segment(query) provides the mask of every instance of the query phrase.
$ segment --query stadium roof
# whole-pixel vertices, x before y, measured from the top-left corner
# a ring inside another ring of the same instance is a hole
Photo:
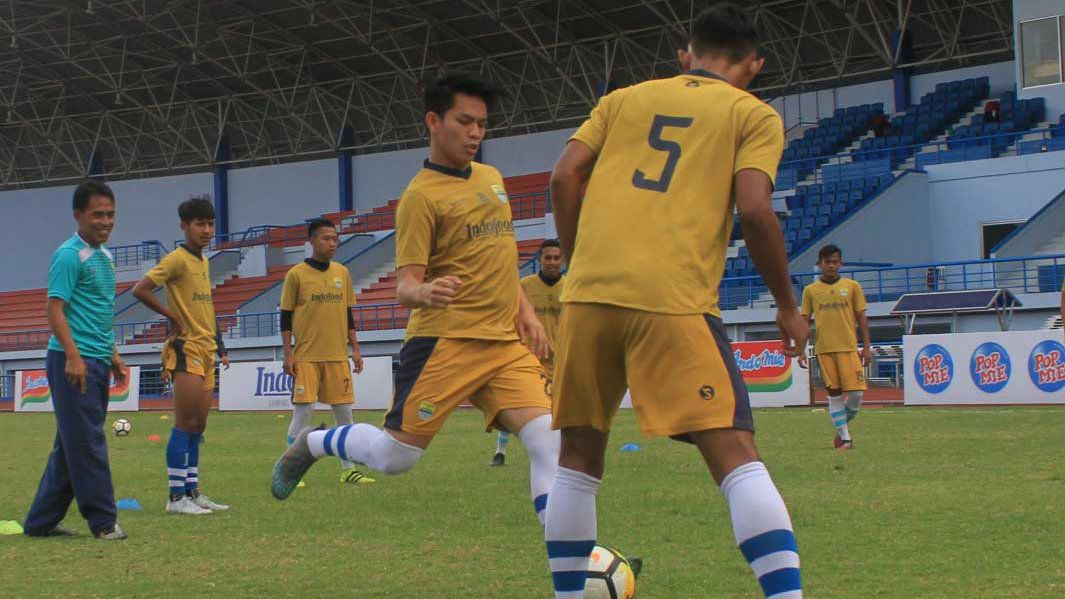
[[[447,68],[469,68],[499,81],[509,94],[492,116],[492,135],[508,135],[574,126],[586,115],[606,81],[622,85],[677,73],[675,49],[681,45],[693,14],[707,3],[690,0],[10,0],[0,4],[0,190],[81,179],[91,170],[111,179],[207,170],[221,157],[233,165],[266,164],[334,155],[338,150],[373,152],[425,145],[420,83]],[[764,98],[887,77],[899,62],[889,40],[902,23],[912,33],[913,55],[907,67],[932,70],[1013,59],[1012,8],[1008,0],[748,0],[765,41],[768,66],[754,86]]]

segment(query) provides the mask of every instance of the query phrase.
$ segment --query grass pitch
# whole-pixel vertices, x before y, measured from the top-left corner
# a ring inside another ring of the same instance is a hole
[[[289,501],[277,502],[269,494],[270,467],[283,447],[288,418],[270,414],[212,414],[200,465],[203,491],[233,506],[230,511],[197,518],[163,515],[166,491],[164,447],[170,425],[156,413],[120,415],[133,421],[133,435],[109,440],[117,498],[138,498],[145,510],[120,512],[120,522],[131,535],[126,543],[92,541],[74,506],[65,524],[85,534],[75,539],[0,538],[0,595],[6,598],[158,597],[239,598],[249,597],[468,598],[546,599],[552,595],[542,537],[531,507],[527,485],[527,460],[519,443],[513,442],[505,469],[487,468],[495,438],[481,432],[479,413],[457,412],[413,472],[368,486],[340,487],[337,461],[319,462]],[[840,454],[830,450],[832,433],[825,413],[802,409],[757,411],[758,444],[790,508],[800,546],[807,598],[869,598],[1062,599],[1065,589],[1065,408],[950,409],[895,408],[865,410],[852,426],[858,450]],[[726,506],[693,448],[672,441],[640,439],[633,414],[623,411],[611,439],[607,474],[599,496],[600,541],[647,560],[636,594],[641,599],[761,598],[762,594],[733,543]],[[54,435],[52,415],[0,414],[3,457],[0,468],[0,519],[22,519],[32,499]],[[639,442],[642,451],[623,454],[616,449],[628,442]],[[356,418],[379,423],[381,414],[361,413]]]

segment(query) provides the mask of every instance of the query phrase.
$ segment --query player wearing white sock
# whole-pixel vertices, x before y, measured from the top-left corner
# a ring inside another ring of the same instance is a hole
[[[426,89],[427,123],[430,134],[430,156],[400,199],[396,218],[398,301],[412,310],[399,360],[393,404],[381,429],[362,423],[317,431],[303,430],[275,466],[271,491],[279,500],[288,497],[300,479],[316,460],[327,455],[362,464],[385,474],[401,474],[414,466],[453,410],[467,399],[483,413],[486,429],[504,429],[516,434],[529,451],[531,497],[538,515],[546,507],[547,493],[558,462],[559,433],[549,427],[551,403],[540,361],[552,352],[548,336],[520,285],[514,262],[517,251],[509,202],[498,170],[472,161],[484,135],[488,108],[496,93],[493,84],[465,74],[451,74],[432,82]]]
[[[549,494],[545,531],[548,556],[557,599],[583,598],[589,554],[597,539],[595,494],[603,474],[608,433],[627,386],[643,433],[691,442],[697,447],[728,502],[736,541],[768,598],[802,599],[798,550],[788,512],[755,448],[749,399],[720,318],[718,290],[736,208],[751,255],[776,302],[784,352],[793,357],[804,351],[808,330],[793,297],[783,236],[771,203],[773,181],[783,148],[783,128],[777,112],[743,90],[761,69],[756,30],[750,16],[737,5],[717,3],[693,20],[691,46],[679,54],[686,73],[669,79],[644,82],[606,95],[571,139],[552,173],[551,195],[563,253],[570,258],[555,362],[554,425],[562,428],[562,450],[556,480]]]
[[[290,445],[312,416],[314,402],[331,405],[338,426],[352,423],[351,409],[355,400],[352,373],[359,374],[364,368],[351,309],[356,303],[349,270],[333,260],[339,243],[339,237],[335,224],[323,218],[315,218],[308,223],[308,237],[313,255],[288,271],[283,282],[280,306],[285,372],[293,377],[293,418],[287,435]],[[371,484],[375,480],[367,477],[349,461],[341,461],[341,484]],[[350,366],[347,345],[351,348]],[[292,344],[293,333],[296,339],[294,350]]]
[[[848,450],[854,448],[848,424],[860,410],[862,393],[866,390],[866,379],[864,371],[871,361],[871,341],[866,309],[866,300],[861,286],[857,281],[841,277],[838,272],[842,266],[842,251],[836,245],[826,245],[819,250],[818,265],[821,271],[821,277],[803,289],[802,312],[808,322],[816,322],[816,341],[814,349],[822,377],[828,392],[828,413],[836,432],[834,444],[837,449]],[[858,352],[856,326],[862,337],[862,351]],[[798,361],[805,367],[807,358],[803,354]]]
[[[563,289],[562,256],[558,240],[554,239],[546,239],[540,244],[539,257],[540,272],[522,278],[520,284],[523,289],[545,330],[549,341],[553,346],[556,340],[561,309],[561,294]],[[506,447],[509,440],[509,433],[500,430],[496,448],[490,466],[505,466]],[[549,390],[553,379],[553,361],[551,355],[540,359],[546,378],[545,383]]]

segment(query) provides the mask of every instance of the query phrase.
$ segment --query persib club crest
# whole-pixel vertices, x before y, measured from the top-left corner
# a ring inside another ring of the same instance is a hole
[[[338,276],[339,277],[334,277],[333,282],[335,288],[340,289],[343,287],[343,283],[342,278]]]
[[[840,292],[839,291],[841,297],[847,297],[849,292],[848,291],[847,289],[841,289]]]
[[[492,190],[500,201],[505,203],[509,201],[505,190],[502,185],[494,184],[490,186]]]

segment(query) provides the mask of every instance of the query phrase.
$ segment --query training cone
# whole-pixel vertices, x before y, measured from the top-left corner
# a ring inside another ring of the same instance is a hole
[[[23,533],[23,528],[17,521],[11,520],[0,521],[0,535],[19,535]]]
[[[141,510],[143,509],[140,503],[134,498],[121,498],[116,503],[117,508],[121,510]]]
[[[633,452],[640,451],[641,447],[637,444],[631,443],[623,445],[620,449],[620,451],[625,452]]]
[[[278,414],[277,417],[277,419],[285,419],[285,415],[283,414]]]
[[[169,416],[165,414],[163,414],[162,416],[161,414],[160,420],[164,420],[163,421],[169,420]]]
[[[146,438],[150,441],[161,441],[161,437],[157,434],[151,434]]]

